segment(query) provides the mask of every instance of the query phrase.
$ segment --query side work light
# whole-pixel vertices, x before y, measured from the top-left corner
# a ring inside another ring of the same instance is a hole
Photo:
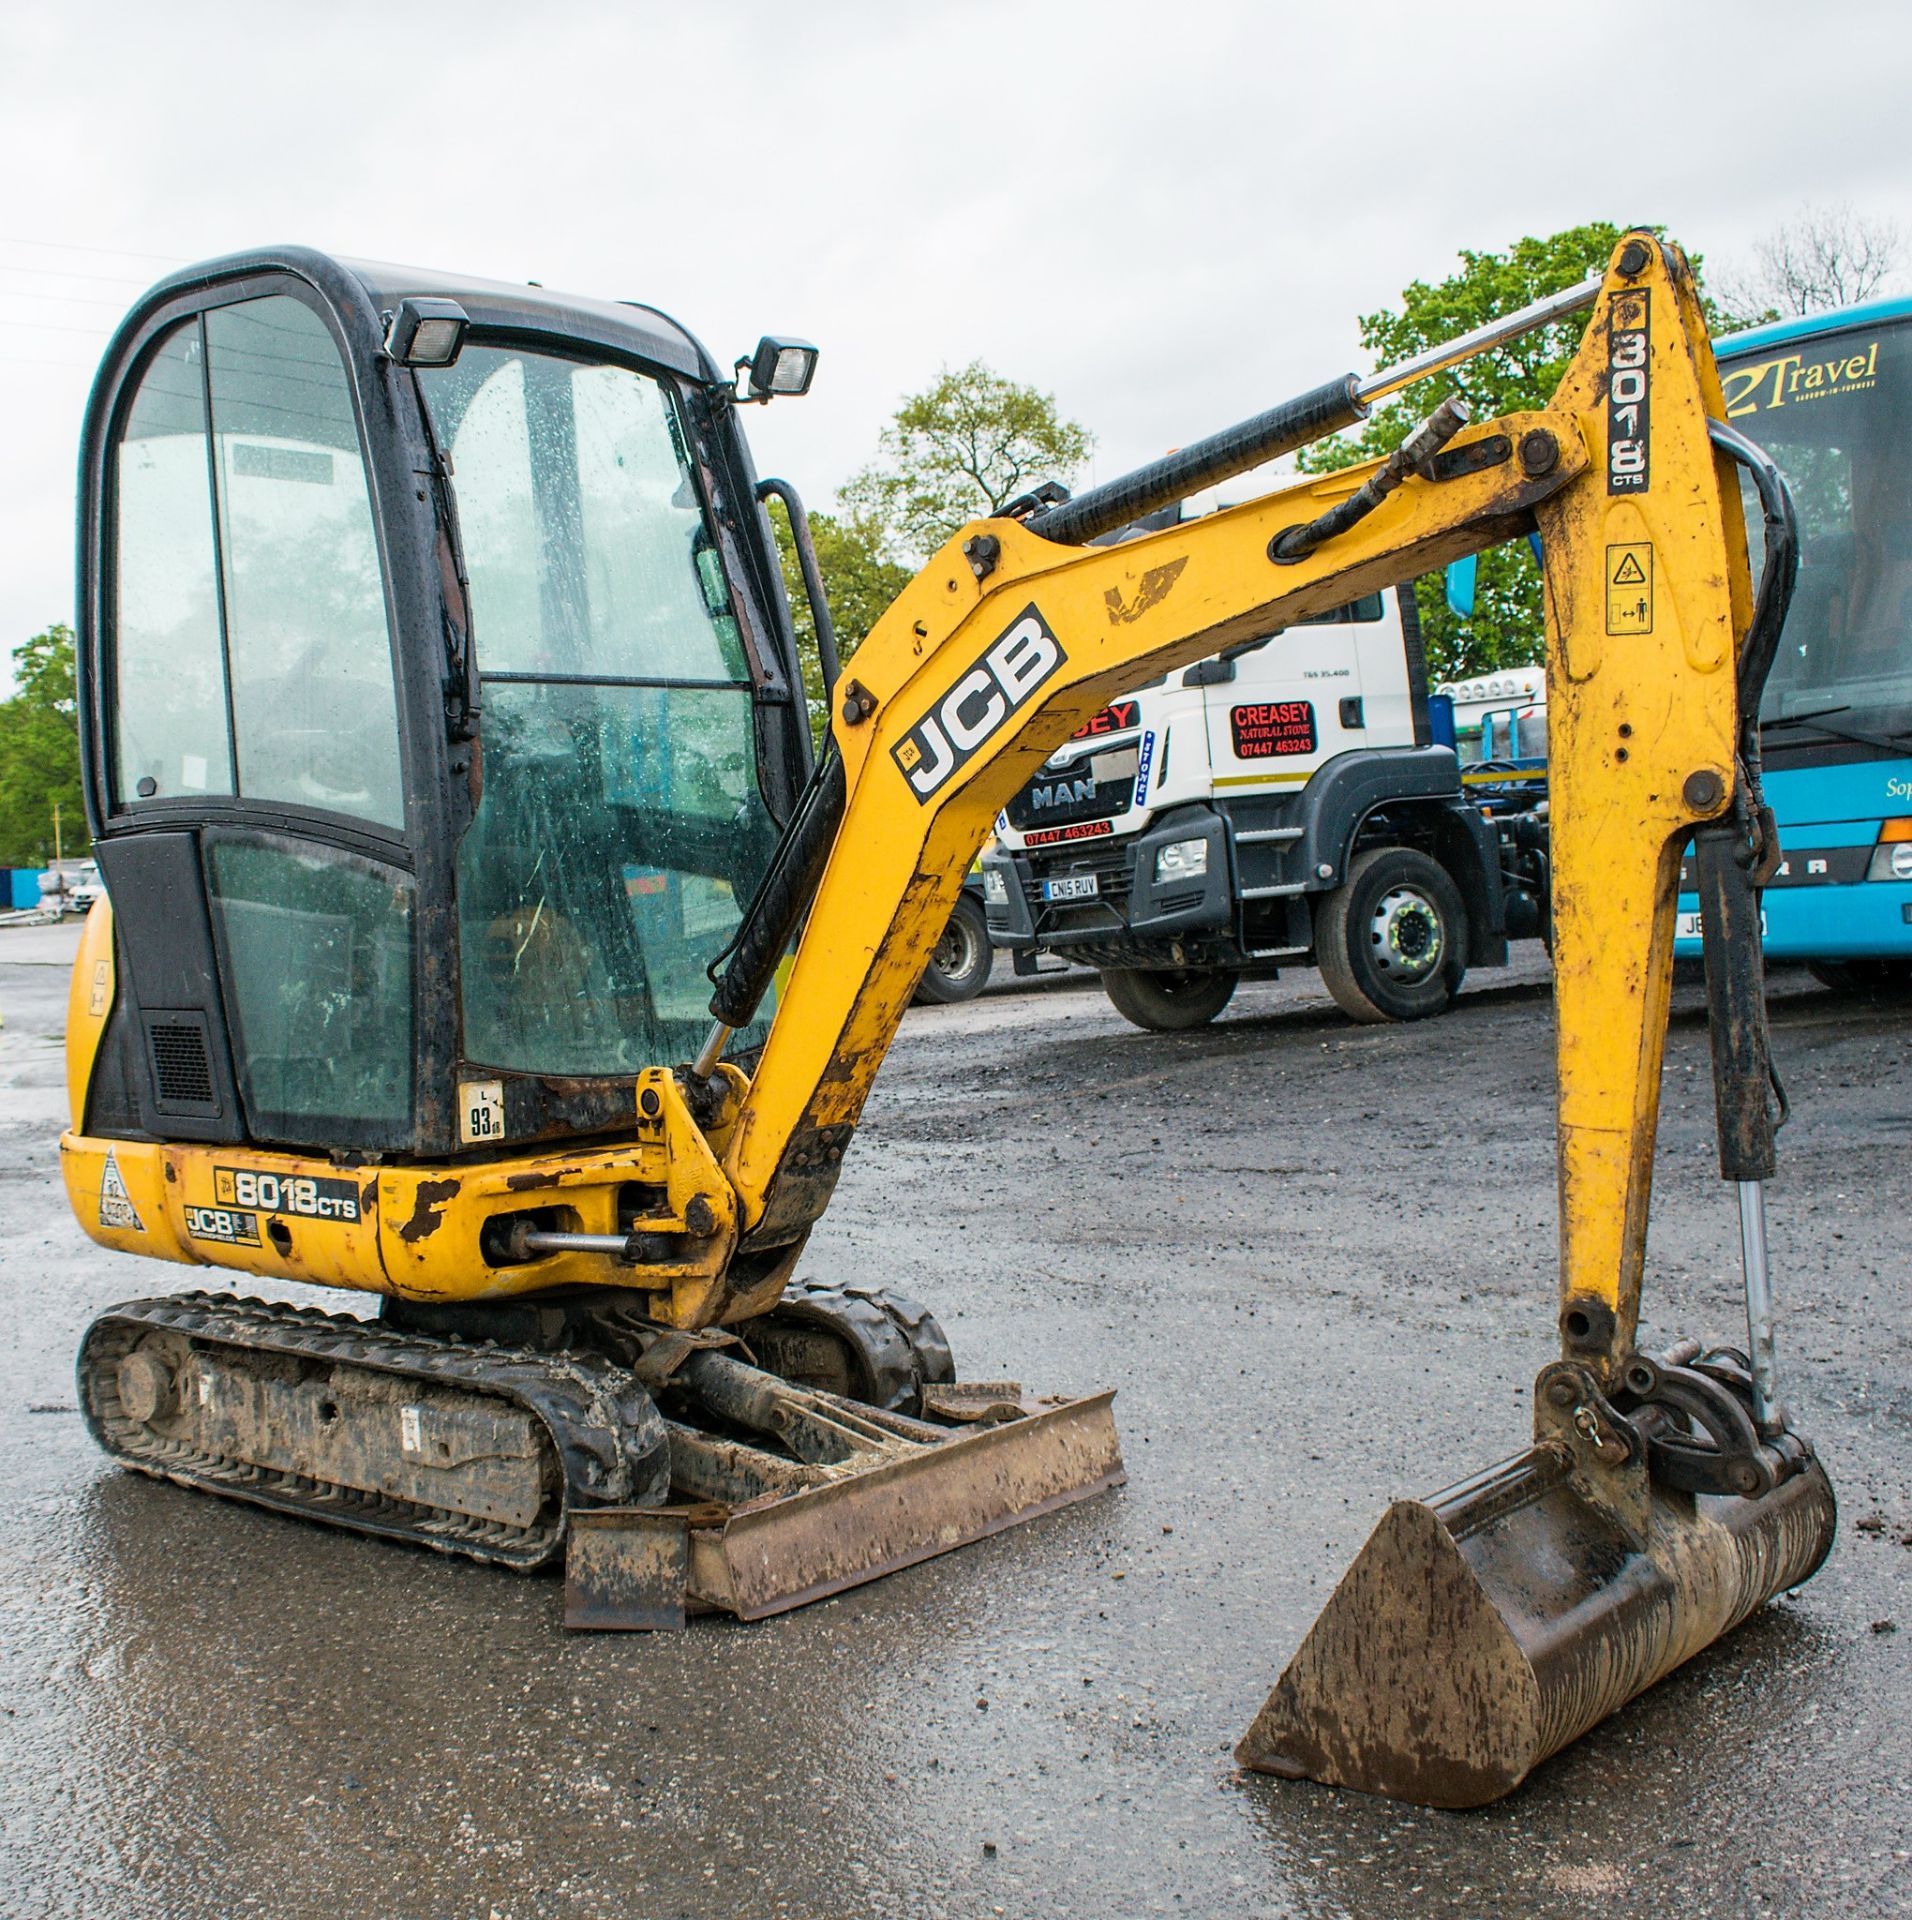
[[[809,391],[820,352],[813,344],[796,338],[764,335],[751,355],[739,358],[735,364],[737,399],[763,403],[774,397],[799,396]]]
[[[384,344],[384,353],[399,365],[410,367],[440,367],[452,365],[459,356],[469,316],[457,302],[448,299],[409,297],[402,299],[389,318]]]

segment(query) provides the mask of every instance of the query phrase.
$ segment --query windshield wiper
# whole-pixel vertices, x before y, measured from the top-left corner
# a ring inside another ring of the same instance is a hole
[[[1782,728],[1808,724],[1830,716],[1852,711],[1850,704],[1846,703],[1805,713],[1786,716],[1762,722],[1761,727],[1762,734]]]
[[[1762,738],[1781,729],[1804,726],[1825,736],[1888,749],[1896,749],[1912,743],[1912,731],[1874,732],[1848,726],[1824,725],[1832,716],[1851,712],[1850,703],[1802,714],[1785,716],[1761,724]]]

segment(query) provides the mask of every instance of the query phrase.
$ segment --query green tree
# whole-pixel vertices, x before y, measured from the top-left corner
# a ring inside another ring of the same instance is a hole
[[[1522,237],[1501,253],[1461,251],[1461,271],[1434,285],[1417,280],[1404,289],[1398,306],[1361,317],[1360,338],[1379,368],[1398,363],[1602,270],[1627,229],[1608,222],[1591,222],[1542,238]],[[1520,337],[1447,372],[1419,381],[1376,409],[1360,429],[1303,449],[1298,463],[1304,472],[1326,472],[1386,454],[1451,393],[1464,398],[1476,419],[1546,405],[1578,346],[1589,316],[1584,311]],[[1431,680],[1447,680],[1539,661],[1544,651],[1541,580],[1533,555],[1524,539],[1480,554],[1474,611],[1464,621],[1448,608],[1441,575],[1426,576],[1416,586]]]
[[[80,783],[73,631],[64,625],[53,625],[14,650],[15,693],[0,704],[0,864],[25,867],[49,864],[55,853],[54,808],[59,806],[61,850],[69,855],[85,851],[88,844]]]
[[[847,482],[838,499],[846,517],[880,532],[885,558],[917,564],[966,521],[993,514],[1018,494],[1048,479],[1070,482],[1094,446],[1090,433],[1060,415],[1053,396],[1003,378],[979,360],[956,372],[946,370],[925,392],[905,398],[879,439],[878,458]]]
[[[841,662],[847,662],[880,616],[912,576],[911,568],[884,557],[882,533],[863,518],[816,511],[808,516]],[[819,735],[827,719],[813,619],[783,502],[773,498],[769,508],[777,537],[786,593],[795,625],[813,731]]]

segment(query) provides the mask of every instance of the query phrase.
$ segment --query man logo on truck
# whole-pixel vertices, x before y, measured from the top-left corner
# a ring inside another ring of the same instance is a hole
[[[926,803],[1063,664],[1067,656],[1033,602],[893,749],[893,757],[920,803]]]
[[[1093,777],[1084,776],[1079,778],[1058,780],[1050,784],[1033,786],[1030,790],[1032,810],[1038,811],[1095,799],[1097,784]]]

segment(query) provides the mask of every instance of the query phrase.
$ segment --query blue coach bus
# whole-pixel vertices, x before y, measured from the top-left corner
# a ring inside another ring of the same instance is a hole
[[[1912,984],[1912,299],[1896,299],[1769,325],[1718,343],[1727,418],[1772,454],[1792,487],[1802,535],[1798,584],[1760,712],[1766,795],[1778,821],[1784,861],[1763,899],[1767,956],[1803,962],[1829,986]],[[1677,952],[1700,953],[1696,896],[1681,892]],[[1760,517],[1749,497],[1748,520],[1758,572]]]

